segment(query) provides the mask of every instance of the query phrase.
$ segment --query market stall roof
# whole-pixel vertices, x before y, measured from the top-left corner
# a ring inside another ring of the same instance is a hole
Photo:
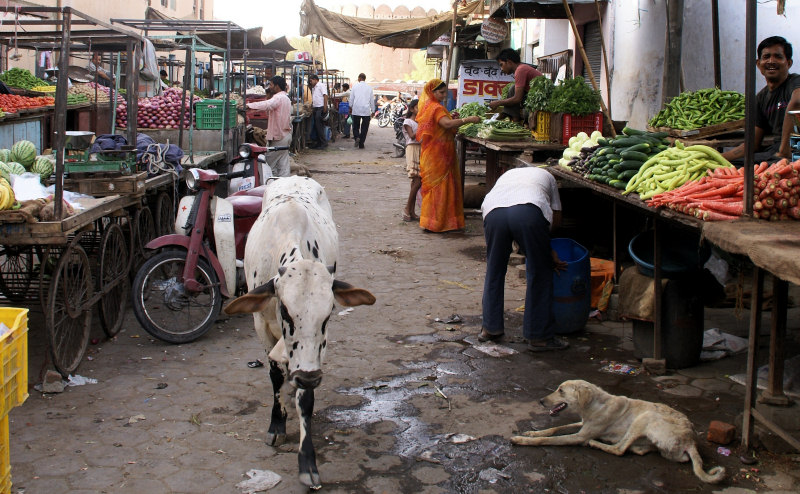
[[[313,0],[303,0],[300,13],[301,20],[300,35],[319,35],[337,42],[352,44],[362,44],[373,43],[394,48],[424,48],[428,46],[441,35],[450,32],[453,19],[453,11],[444,12],[436,15],[419,18],[395,19],[369,19],[337,14],[316,6]],[[475,0],[458,9],[458,17],[462,18],[479,11],[483,6],[483,0]]]
[[[290,44],[285,36],[280,37],[265,43],[264,44],[263,48],[275,50],[280,51],[287,53],[290,51],[296,50],[297,49]]]
[[[120,51],[125,50],[129,41],[142,39],[139,34],[128,29],[101,21],[69,7],[24,7],[6,6],[0,8],[0,12],[15,15],[15,19],[2,25],[0,40],[0,44],[28,49],[49,50],[60,50],[64,33],[64,16],[69,16],[70,50],[75,51]],[[46,17],[60,13],[61,19],[52,19]]]
[[[562,0],[492,0],[490,6],[490,17],[501,18],[527,18],[550,19],[563,19],[567,17]],[[569,0],[568,3],[572,5],[577,4],[593,4],[596,0]]]

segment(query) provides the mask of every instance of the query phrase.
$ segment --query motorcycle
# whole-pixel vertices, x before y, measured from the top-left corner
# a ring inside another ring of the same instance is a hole
[[[378,122],[380,127],[387,127],[391,123],[395,121],[398,115],[404,115],[407,110],[407,104],[401,100],[388,103],[381,108],[378,117],[379,121]]]
[[[219,315],[223,299],[246,293],[243,258],[247,235],[261,212],[262,203],[267,184],[241,189],[226,198],[215,195],[218,183],[246,177],[252,172],[256,183],[260,183],[259,169],[266,165],[266,158],[260,153],[286,149],[286,147],[260,147],[253,144],[244,144],[239,149],[240,158],[230,166],[238,169],[227,173],[220,173],[213,170],[193,168],[185,171],[185,183],[192,193],[181,199],[175,223],[175,234],[164,235],[149,242],[145,248],[161,251],[151,257],[139,268],[132,285],[133,311],[140,324],[152,336],[171,343],[187,343],[199,338],[209,330]]]
[[[401,114],[396,116],[394,120],[395,140],[393,144],[394,150],[394,157],[399,158],[405,156],[405,136],[403,130],[403,123],[405,120],[405,114]]]

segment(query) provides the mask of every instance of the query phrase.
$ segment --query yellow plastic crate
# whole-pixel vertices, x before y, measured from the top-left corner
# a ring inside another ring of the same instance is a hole
[[[2,362],[0,369],[0,383],[2,383],[2,396],[0,402],[0,416],[5,417],[13,407],[20,405],[28,398],[28,343],[27,339],[28,325],[28,309],[10,308],[0,308],[0,321],[11,330],[0,337],[0,358]]]
[[[550,121],[551,113],[544,111],[536,111],[536,124],[534,132],[534,136],[537,141],[549,142],[550,138]]]
[[[8,417],[6,413],[0,420],[0,493],[6,494],[11,492],[10,455],[9,440],[9,434]]]

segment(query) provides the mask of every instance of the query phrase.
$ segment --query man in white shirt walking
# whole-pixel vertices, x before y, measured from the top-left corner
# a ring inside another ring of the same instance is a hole
[[[292,109],[291,102],[286,92],[287,87],[285,79],[280,76],[273,76],[268,82],[267,91],[269,99],[246,104],[249,109],[260,110],[266,110],[268,114],[267,126],[265,136],[268,146],[290,146],[292,138]],[[289,149],[271,152],[266,155],[267,163],[270,167],[272,176],[285,177],[290,176]],[[269,175],[262,172],[260,176],[264,177]]]
[[[328,113],[328,97],[326,85],[320,83],[318,75],[313,74],[309,76],[309,84],[312,89],[312,123],[317,135],[317,145],[311,147],[314,149],[325,149],[328,145],[326,135],[324,120]]]
[[[504,288],[508,262],[512,249],[512,241],[516,241],[525,257],[527,283],[523,324],[523,337],[528,340],[528,349],[532,351],[560,350],[570,346],[567,342],[555,336],[555,320],[553,312],[553,269],[562,270],[567,267],[550,245],[550,230],[560,223],[561,211],[560,197],[555,179],[548,171],[537,167],[514,168],[503,174],[485,198],[481,207],[484,221],[484,233],[487,246],[487,266],[483,297],[482,329],[477,339],[482,342],[500,340],[504,334]]]
[[[363,73],[358,74],[358,82],[351,88],[349,101],[351,110],[353,134],[354,136],[354,147],[363,149],[366,136],[370,125],[371,117],[374,112],[374,96],[372,88],[365,81],[367,76]]]

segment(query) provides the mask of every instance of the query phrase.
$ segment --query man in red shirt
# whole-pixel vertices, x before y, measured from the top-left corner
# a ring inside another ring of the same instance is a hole
[[[500,65],[501,71],[506,74],[514,74],[514,87],[508,93],[509,97],[505,99],[496,100],[489,103],[489,107],[492,109],[502,106],[503,108],[502,114],[508,115],[512,120],[517,121],[522,120],[522,107],[529,89],[531,80],[536,77],[543,74],[530,65],[521,63],[520,57],[518,51],[510,48],[505,48],[497,55],[496,59]]]

